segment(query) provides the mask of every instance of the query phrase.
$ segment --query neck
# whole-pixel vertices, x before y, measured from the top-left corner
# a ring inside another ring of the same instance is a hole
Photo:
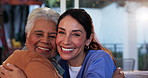
[[[86,56],[86,53],[84,52],[77,57],[68,61],[69,65],[75,67],[77,67],[82,65],[84,60]]]

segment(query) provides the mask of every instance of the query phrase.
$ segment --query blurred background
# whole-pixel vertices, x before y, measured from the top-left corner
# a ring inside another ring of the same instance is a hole
[[[66,10],[70,8],[82,8],[86,10],[90,15],[92,17],[94,26],[95,28],[96,36],[101,44],[112,51],[116,61],[118,62],[117,66],[119,66],[123,68],[123,70],[148,70],[148,30],[147,32],[148,26],[148,0],[0,0],[0,63],[1,63],[16,49],[20,49],[24,46],[25,40],[25,34],[24,30],[28,14],[34,9],[38,7],[48,7],[53,9],[59,13],[61,14],[62,13]],[[130,66],[125,66],[128,65]]]

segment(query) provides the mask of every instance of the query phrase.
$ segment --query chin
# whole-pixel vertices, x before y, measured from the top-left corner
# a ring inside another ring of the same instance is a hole
[[[64,60],[70,60],[70,58],[66,56],[62,56],[60,57]]]

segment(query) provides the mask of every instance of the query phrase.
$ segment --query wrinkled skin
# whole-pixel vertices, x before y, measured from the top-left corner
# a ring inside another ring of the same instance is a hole
[[[49,59],[53,57],[57,54],[56,51],[56,46],[55,42],[56,34],[56,25],[55,23],[51,21],[47,21],[46,19],[42,18],[36,20],[32,29],[28,34],[27,32],[26,41],[26,46],[28,50],[36,52]],[[6,70],[2,65],[0,68],[0,78],[26,78],[25,73],[24,75],[23,71],[11,64],[8,64],[8,68],[9,68],[13,71]]]
[[[56,24],[54,22],[43,19],[45,18],[41,18],[36,20],[32,29],[28,34],[27,32],[26,43],[26,47],[31,51],[37,52],[38,53],[49,59],[55,56],[56,54],[56,50],[55,52],[56,48],[55,40],[56,36]]]

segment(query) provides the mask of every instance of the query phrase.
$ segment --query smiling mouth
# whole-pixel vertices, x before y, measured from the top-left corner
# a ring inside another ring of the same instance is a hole
[[[42,50],[49,51],[49,49],[48,48],[38,47],[38,48]]]
[[[61,47],[63,53],[70,53],[75,49],[69,48],[65,48]]]

